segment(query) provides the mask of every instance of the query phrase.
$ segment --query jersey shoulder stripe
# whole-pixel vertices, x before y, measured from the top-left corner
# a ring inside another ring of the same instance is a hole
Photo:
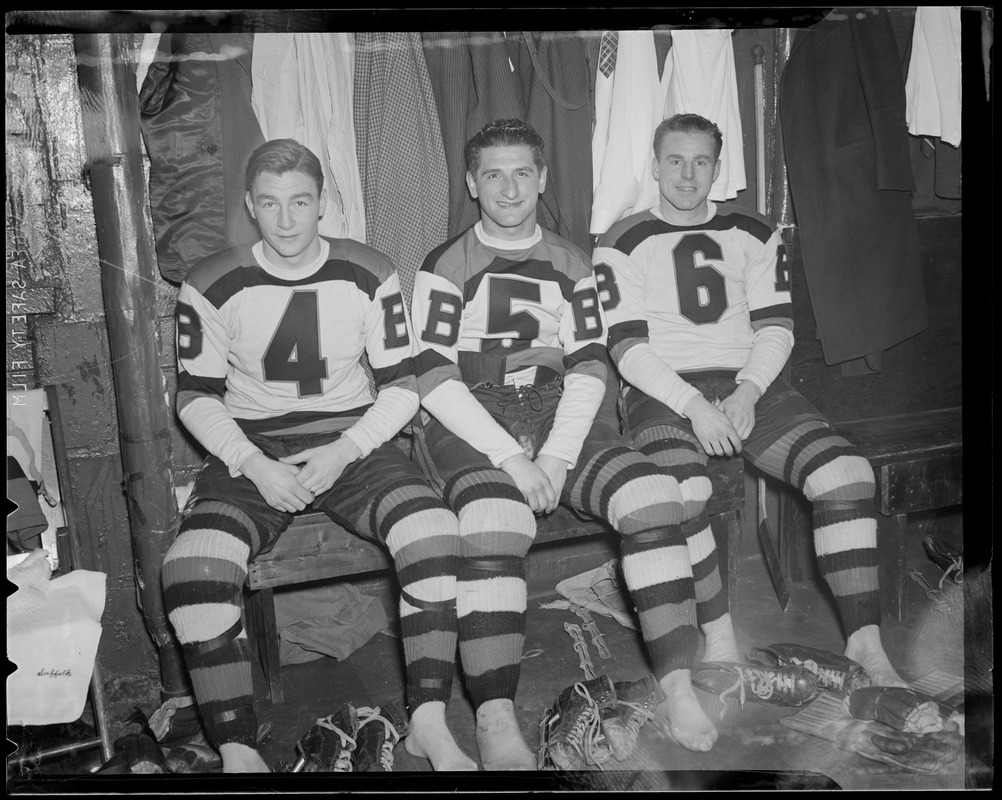
[[[224,279],[231,272],[250,266],[256,266],[256,261],[252,253],[251,247],[245,245],[232,247],[207,256],[195,265],[186,276],[185,282],[200,293],[204,294],[217,282]]]
[[[242,290],[263,286],[295,287],[300,286],[315,286],[320,283],[342,281],[352,284],[371,299],[382,282],[371,270],[351,261],[329,259],[318,271],[307,277],[294,280],[283,279],[270,274],[259,266],[236,267],[225,273],[205,290],[202,295],[218,310]]]
[[[555,250],[566,252],[568,260],[574,262],[580,262],[586,265],[589,270],[591,266],[591,258],[587,253],[572,242],[547,229],[540,226],[542,234],[542,241]]]
[[[318,271],[307,277],[293,280],[284,279],[271,274],[258,265],[249,248],[236,248],[222,252],[199,265],[197,274],[190,274],[188,282],[205,297],[217,310],[242,290],[262,286],[280,286],[285,287],[310,286],[329,281],[344,281],[352,284],[372,300],[379,286],[395,271],[388,258],[372,248],[351,240],[327,240],[332,243],[328,259]]]
[[[649,238],[664,234],[675,234],[694,233],[700,231],[720,231],[739,230],[763,243],[767,242],[774,230],[770,221],[765,217],[753,211],[735,206],[718,205],[714,217],[704,224],[693,226],[684,226],[674,225],[657,218],[649,211],[641,212],[618,222],[600,239],[599,246],[611,247],[629,256],[641,244]]]
[[[720,229],[737,228],[753,236],[761,242],[765,243],[776,229],[769,218],[749,208],[725,203],[721,203],[717,205],[714,219],[720,219],[723,224]]]
[[[434,248],[425,258],[421,266],[419,271],[430,272],[434,273],[438,264],[446,253],[462,239],[469,235],[474,235],[472,227],[447,240],[440,245]]]
[[[555,283],[560,287],[561,295],[566,299],[572,295],[576,281],[565,269],[560,268],[566,264],[559,251],[545,252],[533,253],[533,257],[525,259],[513,258],[507,259],[502,256],[496,256],[470,276],[463,286],[463,303],[468,303],[475,297],[483,280],[489,276],[498,277],[508,272],[516,274],[520,277]]]
[[[373,274],[380,284],[390,276],[397,271],[391,259],[384,253],[366,244],[352,239],[344,238],[337,239],[326,237],[322,237],[330,244],[329,261],[344,261],[367,270]]]
[[[569,297],[576,283],[592,273],[591,261],[585,252],[566,240],[543,229],[543,238],[527,252],[506,256],[504,252],[482,244],[472,227],[429,253],[422,266],[422,271],[443,277],[462,291],[464,303],[470,302],[487,276],[496,276],[509,272],[543,281],[552,281],[560,284],[562,295]]]
[[[628,238],[628,233],[636,227],[648,222],[658,222],[657,218],[648,209],[628,216],[616,222],[603,234],[599,238],[597,246],[618,249],[627,253],[618,244],[621,239]]]

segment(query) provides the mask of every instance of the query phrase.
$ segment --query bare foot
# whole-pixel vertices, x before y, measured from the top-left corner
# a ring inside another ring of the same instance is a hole
[[[660,684],[668,699],[657,707],[656,712],[667,720],[669,733],[680,745],[691,751],[700,752],[710,751],[715,743],[718,735],[716,728],[706,716],[692,688],[690,670],[676,670],[663,677]]]
[[[493,771],[536,770],[536,758],[523,737],[514,713],[513,701],[505,699],[497,699],[483,703],[477,710],[476,736],[480,752],[481,762],[485,770]]]
[[[465,754],[456,743],[445,722],[445,703],[440,701],[430,701],[422,704],[413,711],[410,718],[410,731],[404,742],[405,750],[412,755],[429,760],[434,771],[474,771],[478,769],[476,762]]]
[[[219,749],[223,764],[223,773],[266,773],[271,771],[256,749],[240,743],[231,742],[222,744]]]
[[[867,625],[854,632],[848,639],[845,655],[860,664],[870,676],[872,685],[879,686],[886,686],[909,687],[908,683],[903,680],[891,664],[883,648],[880,637],[878,625]]]
[[[726,613],[717,619],[701,626],[705,639],[705,648],[702,661],[710,661],[740,662],[740,659],[732,619],[730,613]]]

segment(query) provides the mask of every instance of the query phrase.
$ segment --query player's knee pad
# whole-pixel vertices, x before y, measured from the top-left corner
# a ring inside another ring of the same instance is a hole
[[[460,553],[458,521],[454,513],[440,504],[438,507],[419,510],[408,514],[392,524],[385,540],[389,551],[397,564],[398,568],[411,566],[423,561],[436,560],[445,560],[458,557]]]
[[[524,558],[535,536],[536,520],[529,506],[515,487],[509,492],[504,484],[496,484],[496,488],[504,490],[493,494],[481,493],[477,496],[467,496],[457,508],[462,556],[475,558],[501,556]]]
[[[820,463],[804,479],[804,495],[815,505],[837,503],[863,504],[872,503],[875,491],[875,481],[872,468],[867,460],[859,455],[842,453]]]
[[[661,466],[670,467],[682,467],[694,461],[705,461],[706,457],[695,438],[681,429],[670,425],[651,425],[633,435],[633,444],[638,450]]]
[[[631,537],[642,532],[680,525],[683,518],[683,499],[678,483],[663,473],[639,475],[620,486],[612,496],[608,504],[607,516],[614,529],[625,537]]]
[[[246,579],[251,534],[239,520],[240,514],[231,514],[232,507],[222,503],[207,502],[198,504],[186,514],[177,537],[166,554],[161,572],[165,609],[182,645],[214,640],[235,626],[238,633],[243,585]]]
[[[640,432],[634,440],[637,448],[664,470],[679,484],[686,507],[686,518],[692,518],[700,512],[710,497],[712,486],[707,470],[707,457],[696,441],[677,428],[663,425],[654,425]]]
[[[165,556],[165,562],[189,557],[222,557],[228,560],[246,564],[257,532],[253,521],[243,512],[231,505],[217,501],[200,501],[186,511],[180,525],[178,534]]]

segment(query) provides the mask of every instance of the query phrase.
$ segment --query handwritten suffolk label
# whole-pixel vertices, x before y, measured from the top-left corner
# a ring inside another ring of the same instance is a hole
[[[48,670],[42,669],[36,675],[40,677],[49,677],[53,678],[62,677],[68,677],[72,676],[72,672],[70,669],[58,670],[52,669]]]

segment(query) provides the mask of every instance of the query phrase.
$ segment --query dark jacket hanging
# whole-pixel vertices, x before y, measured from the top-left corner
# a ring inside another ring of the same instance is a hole
[[[539,224],[591,252],[588,225],[592,193],[590,76],[584,36],[549,32],[508,32],[455,32],[422,34],[425,56],[440,118],[450,181],[449,235],[456,235],[480,219],[477,204],[471,199],[465,180],[466,167],[463,152],[466,141],[483,125],[498,118],[517,117],[529,122],[544,139],[548,163],[548,183],[539,203]]]
[[[781,82],[780,113],[794,214],[800,232],[807,283],[825,359],[829,365],[869,356],[872,362],[879,353],[922,331],[928,323],[917,227],[912,205],[913,178],[905,116],[904,78],[895,37],[886,10],[847,10],[797,32]]]
[[[198,260],[226,247],[254,242],[259,238],[258,230],[245,205],[245,170],[250,153],[265,141],[251,105],[251,63],[253,34],[173,34],[164,34],[159,49],[140,90],[141,125],[150,159],[150,198],[159,267],[164,277],[179,284]]]

